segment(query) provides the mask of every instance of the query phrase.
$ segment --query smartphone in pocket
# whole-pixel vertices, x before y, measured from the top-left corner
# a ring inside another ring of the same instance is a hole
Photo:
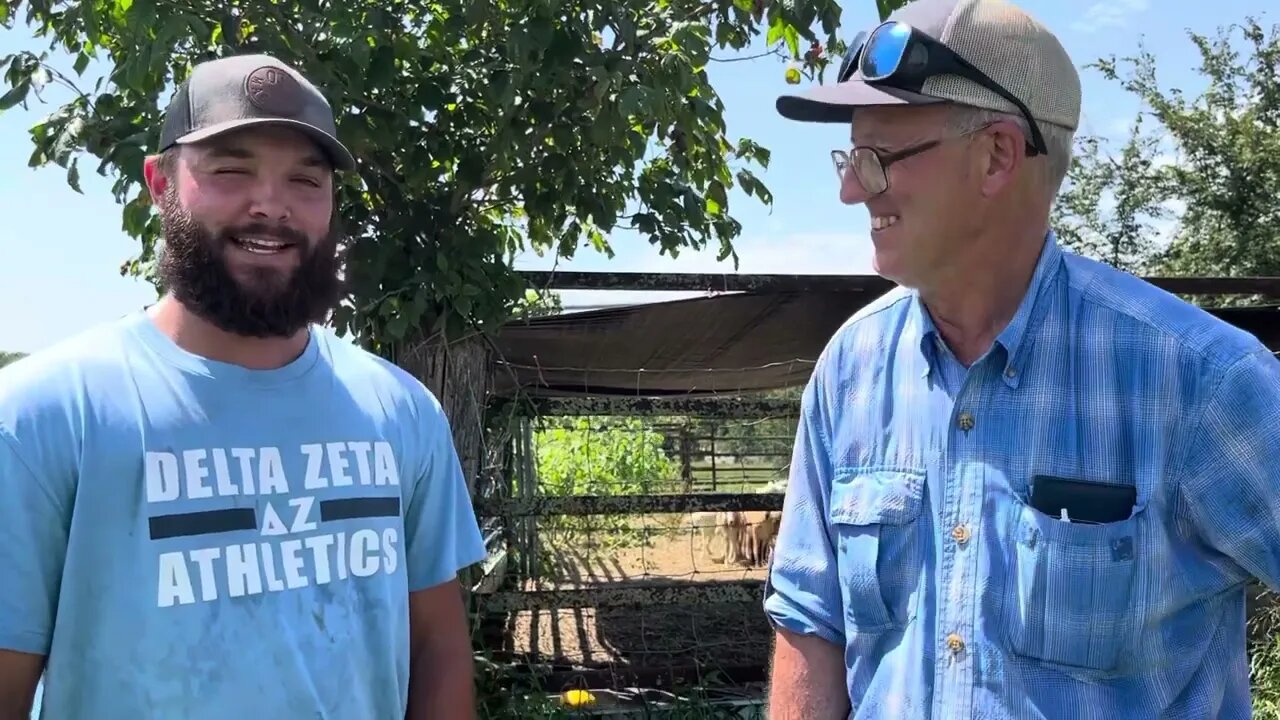
[[[1127,519],[1131,516],[1136,505],[1136,488],[1131,485],[1072,479],[1046,475],[1035,475],[1030,486],[1029,504],[1037,510],[1054,518],[1064,518],[1071,522],[1094,524],[1118,522]]]

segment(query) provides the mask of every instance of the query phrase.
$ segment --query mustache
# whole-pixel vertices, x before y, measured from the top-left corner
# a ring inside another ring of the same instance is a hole
[[[305,246],[308,241],[307,236],[300,231],[290,227],[280,226],[273,226],[262,223],[252,223],[241,226],[224,229],[220,234],[224,240],[229,240],[233,237],[255,236],[292,244]]]

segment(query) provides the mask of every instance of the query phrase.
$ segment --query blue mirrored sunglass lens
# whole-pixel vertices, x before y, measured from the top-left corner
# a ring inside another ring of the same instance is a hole
[[[883,27],[871,37],[865,48],[860,65],[864,76],[871,79],[888,77],[896,69],[904,54],[911,34],[909,26],[902,24],[894,24]]]

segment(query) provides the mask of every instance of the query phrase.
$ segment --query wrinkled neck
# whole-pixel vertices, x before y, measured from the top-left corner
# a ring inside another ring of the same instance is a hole
[[[983,356],[1015,315],[1025,296],[1034,274],[1047,228],[1040,230],[996,237],[984,242],[976,242],[971,247],[978,251],[967,255],[971,262],[955,264],[951,271],[926,288],[920,290],[921,299],[943,339],[957,359],[967,367]]]

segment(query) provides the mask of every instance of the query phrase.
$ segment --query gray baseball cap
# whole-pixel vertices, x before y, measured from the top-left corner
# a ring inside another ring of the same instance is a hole
[[[1006,0],[913,0],[887,18],[901,21],[941,42],[1020,100],[1035,120],[1075,130],[1078,126],[1081,104],[1081,82],[1074,64],[1056,36],[1026,12]],[[1020,112],[1013,104],[993,91],[969,79],[954,75],[938,75],[925,80],[918,93],[879,84],[867,83],[857,71],[847,81],[818,86],[803,93],[782,95],[775,104],[779,113],[788,119],[810,122],[849,123],[856,107],[947,102],[1012,113]]]
[[[315,86],[295,69],[273,57],[261,54],[231,56],[204,62],[194,67],[188,79],[179,87],[166,110],[160,140],[160,152],[176,145],[200,142],[231,131],[251,126],[280,125],[294,128],[310,136],[327,154],[337,170],[355,170],[355,161],[348,149],[338,140],[334,113],[329,103]]]

